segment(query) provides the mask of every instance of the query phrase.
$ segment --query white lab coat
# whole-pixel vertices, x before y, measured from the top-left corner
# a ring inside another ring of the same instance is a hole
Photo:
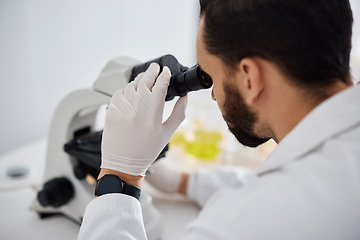
[[[204,207],[197,218],[189,224],[183,236],[178,239],[191,240],[214,239],[328,239],[360,239],[360,88],[353,87],[335,95],[318,106],[299,123],[280,143],[268,159],[263,162],[257,173],[244,185],[242,178],[237,178],[236,170],[231,173],[222,170],[202,171],[191,175],[188,185],[188,196]],[[146,239],[139,202],[134,198],[119,194],[111,194],[94,199],[87,207],[78,239]]]

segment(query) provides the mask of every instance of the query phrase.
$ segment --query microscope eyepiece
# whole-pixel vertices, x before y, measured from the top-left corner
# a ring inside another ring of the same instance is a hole
[[[174,56],[170,55],[165,55],[161,57],[138,65],[133,68],[131,77],[129,82],[134,80],[135,77],[140,73],[146,71],[150,64],[154,62],[158,63],[160,65],[161,69],[165,66],[169,67],[172,74],[170,81],[166,98],[166,101],[172,100],[176,96],[185,96],[189,92],[204,89],[210,88],[212,85],[212,80],[210,76],[206,73],[197,65],[189,69],[179,64],[177,60]]]

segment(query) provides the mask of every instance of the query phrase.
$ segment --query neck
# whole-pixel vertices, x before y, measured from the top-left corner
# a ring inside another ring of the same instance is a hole
[[[297,124],[316,107],[324,101],[339,92],[351,86],[351,84],[347,84],[340,81],[338,81],[322,92],[324,96],[320,98],[314,97],[310,97],[308,93],[304,93],[304,91],[299,91],[298,89],[288,85],[281,92],[275,100],[276,102],[274,106],[279,106],[272,109],[275,111],[270,115],[270,125],[273,131],[274,138],[278,142],[280,142]]]

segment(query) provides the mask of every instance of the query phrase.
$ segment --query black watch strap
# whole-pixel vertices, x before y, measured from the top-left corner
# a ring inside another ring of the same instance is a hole
[[[132,185],[129,184],[124,181],[124,190],[123,192],[124,194],[132,196],[139,200],[141,192],[141,189],[139,187]]]
[[[141,192],[141,190],[138,186],[131,185],[122,180],[121,178],[116,175],[112,174],[107,174],[97,180],[95,191],[95,196],[99,196],[110,193],[120,193],[135,197],[135,198],[139,200]]]

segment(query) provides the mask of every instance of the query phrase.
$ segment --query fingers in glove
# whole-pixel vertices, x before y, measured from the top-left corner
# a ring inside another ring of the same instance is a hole
[[[138,85],[142,78],[144,74],[145,73],[140,73],[133,81],[127,84],[124,90],[124,95],[126,99],[127,99],[130,104],[133,103],[135,98],[137,98],[137,91]]]
[[[124,94],[124,90],[119,89],[115,91],[111,99],[109,106],[110,109],[110,107],[114,108],[123,113],[127,112],[131,110],[131,104],[125,96]]]
[[[135,78],[133,82],[134,82],[135,88],[135,90],[137,90],[139,81],[140,81],[144,74],[144,72],[143,72],[139,74],[138,74],[136,78]]]
[[[158,94],[164,97],[164,98],[166,97],[170,81],[171,75],[170,69],[166,66],[163,69],[163,70],[157,79],[152,89],[152,91],[154,94]]]
[[[175,105],[171,114],[168,119],[164,122],[164,126],[166,130],[167,128],[172,133],[175,131],[185,118],[185,112],[187,104],[187,96],[185,96],[180,98],[179,98]]]
[[[149,67],[145,72],[138,84],[138,91],[152,92],[151,91],[155,81],[158,76],[160,70],[160,66],[156,63],[151,63]]]
[[[138,94],[136,90],[136,82],[132,81],[134,82],[130,82],[125,88],[124,91],[124,97],[128,103],[129,103],[132,107],[134,102],[137,97]]]

